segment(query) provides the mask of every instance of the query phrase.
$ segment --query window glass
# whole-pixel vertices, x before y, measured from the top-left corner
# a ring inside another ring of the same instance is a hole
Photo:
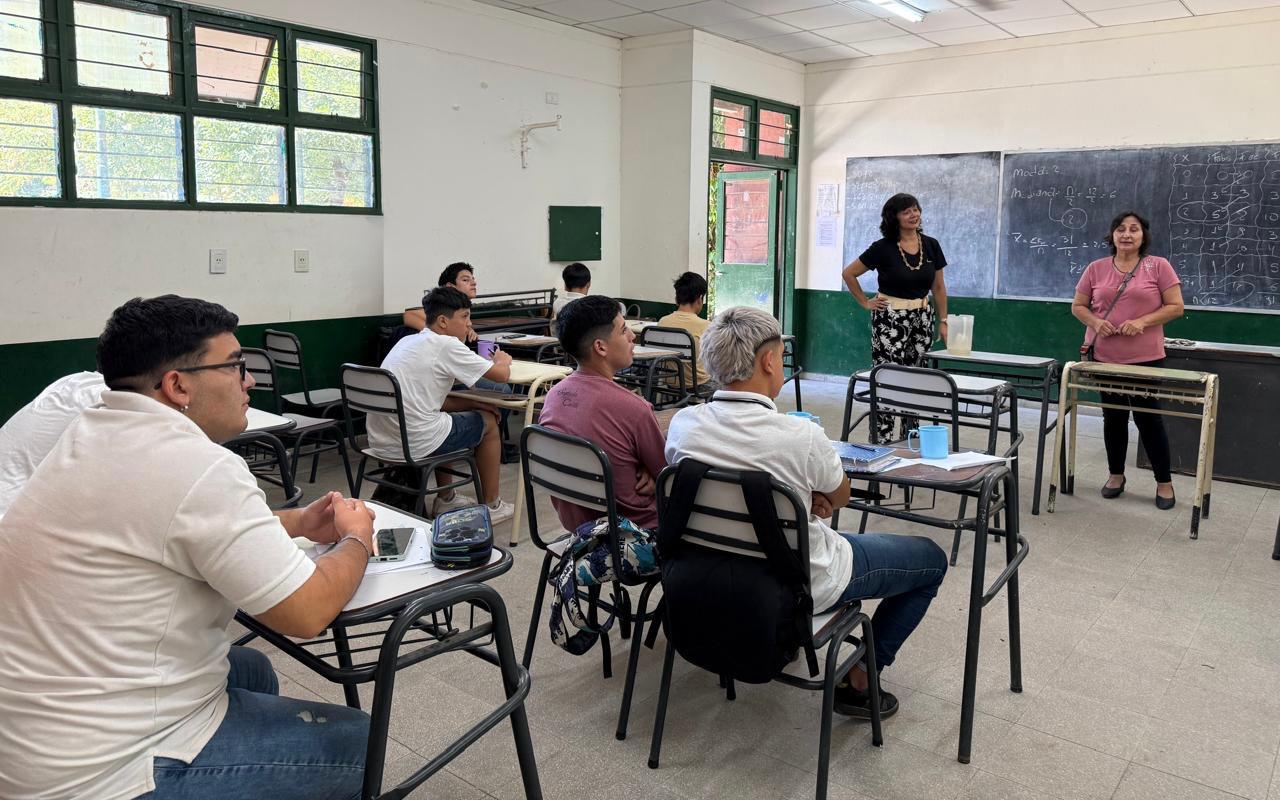
[[[284,204],[287,200],[287,174],[285,150],[285,131],[283,126],[212,118],[196,117],[194,121],[194,136],[197,202],[218,203]]]
[[[137,201],[180,201],[184,199],[181,119],[179,115],[76,105],[73,110],[76,192],[80,198]]]
[[[276,110],[280,108],[278,47],[275,37],[265,34],[243,32],[204,26],[195,26],[196,80],[198,100],[233,104],[239,107],[253,107]]]
[[[792,140],[794,125],[791,114],[762,108],[759,112],[759,138],[758,155],[784,159],[792,157]]]
[[[76,66],[79,85],[85,86],[166,96],[171,93],[170,67],[169,20],[167,16],[79,1],[74,3]]]
[[[0,197],[39,198],[55,198],[63,196],[58,168],[58,119],[57,105],[53,103],[0,98]]]
[[[750,106],[714,97],[711,123],[712,127],[711,147],[715,149],[749,152]]]
[[[0,0],[0,76],[41,81],[45,76],[43,53],[43,34],[39,0]]]
[[[296,44],[298,92],[298,110],[305,113],[358,118],[362,116],[362,55],[360,50],[307,40],[299,39]]]
[[[298,128],[295,132],[295,155],[297,182],[297,202],[301,205],[368,207],[373,206],[373,184],[372,137],[367,135]]]

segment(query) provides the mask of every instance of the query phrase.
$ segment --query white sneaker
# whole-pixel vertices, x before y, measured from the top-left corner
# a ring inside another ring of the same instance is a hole
[[[431,517],[433,518],[445,512],[459,508],[477,505],[477,501],[473,498],[465,495],[460,492],[455,492],[453,497],[446,500],[442,496],[438,495],[434,498],[432,506]]]
[[[503,500],[499,499],[496,505],[489,506],[490,524],[496,524],[512,518],[515,510],[514,505]]]

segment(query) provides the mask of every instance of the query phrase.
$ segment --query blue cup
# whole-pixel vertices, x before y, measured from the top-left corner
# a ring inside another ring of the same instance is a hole
[[[949,432],[947,426],[939,425],[924,425],[908,433],[908,449],[914,452],[919,452],[924,459],[945,459],[949,453]],[[913,439],[918,439],[919,447],[912,446]]]

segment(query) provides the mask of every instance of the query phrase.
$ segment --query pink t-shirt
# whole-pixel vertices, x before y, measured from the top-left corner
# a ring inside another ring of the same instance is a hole
[[[1180,284],[1180,279],[1169,261],[1159,256],[1144,256],[1136,268],[1136,272],[1106,319],[1118,329],[1124,322],[1137,319],[1159,310],[1163,306],[1162,293],[1170,287]],[[1085,344],[1094,343],[1097,361],[1122,364],[1135,364],[1157,360],[1165,357],[1163,325],[1148,325],[1141,335],[1129,336],[1118,333],[1098,337],[1092,329],[1086,329]],[[1076,287],[1076,292],[1089,298],[1090,310],[1101,317],[1116,298],[1116,293],[1126,276],[1113,267],[1112,259],[1108,257],[1094,261],[1085,270]]]
[[[664,453],[665,440],[650,404],[608,378],[578,370],[557,384],[547,394],[539,422],[545,427],[592,441],[608,455],[612,471],[618,513],[642,527],[656,529],[658,520],[655,495],[640,495],[636,490],[637,469],[643,467],[655,478],[666,465]],[[552,502],[564,527],[571,531],[584,522],[601,517],[599,512],[553,498]]]

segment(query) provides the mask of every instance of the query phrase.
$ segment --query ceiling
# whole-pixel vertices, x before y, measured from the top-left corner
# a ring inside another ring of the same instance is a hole
[[[962,44],[1201,15],[1280,4],[1278,0],[907,0],[928,15],[920,23],[907,22],[867,0],[582,0],[478,0],[489,4],[618,38],[671,32],[695,28],[806,64]]]

